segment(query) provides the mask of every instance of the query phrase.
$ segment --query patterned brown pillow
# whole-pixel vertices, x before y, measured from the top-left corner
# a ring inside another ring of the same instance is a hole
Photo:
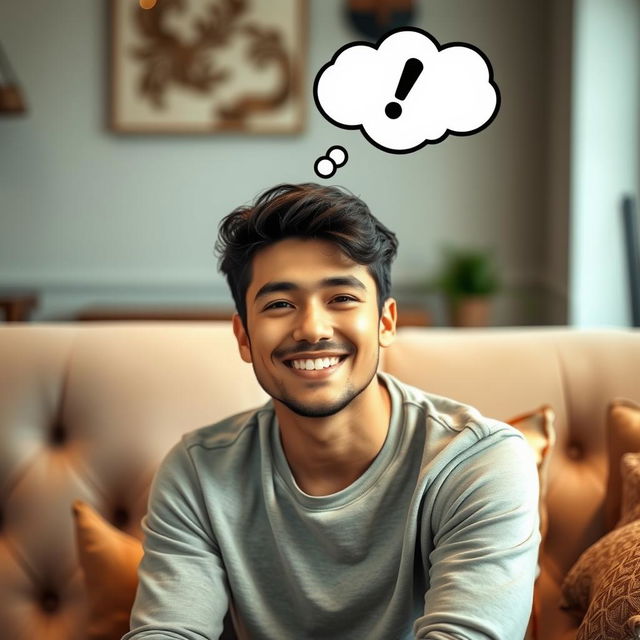
[[[608,640],[627,640],[640,638],[640,520],[631,517],[639,514],[640,502],[633,502],[640,497],[640,453],[627,453],[622,457],[623,500],[626,510],[622,513],[621,525],[595,543],[582,554],[565,579],[562,586],[563,599],[561,606],[583,617],[575,640],[590,640],[602,638]]]

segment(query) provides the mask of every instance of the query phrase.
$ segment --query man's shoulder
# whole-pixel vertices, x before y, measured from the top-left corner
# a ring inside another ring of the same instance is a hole
[[[532,478],[536,476],[533,455],[522,433],[512,426],[500,420],[486,416],[473,406],[445,396],[435,394],[393,379],[396,392],[402,395],[404,429],[418,436],[422,446],[422,478],[431,480],[443,472],[446,476],[454,468],[462,478],[460,470],[464,468],[472,469],[488,462],[493,474],[499,475],[514,467],[522,470],[526,465],[528,470],[524,475]],[[533,468],[533,476],[528,474]]]
[[[498,419],[486,416],[477,408],[460,400],[430,392],[424,389],[414,386],[385,373],[384,375],[395,388],[404,406],[414,408],[414,419],[424,420],[426,426],[437,427],[451,437],[464,431],[472,431],[477,440],[500,432],[504,435],[521,435],[516,429]]]
[[[274,411],[272,401],[268,401],[264,405],[237,413],[211,424],[197,428],[184,434],[181,440],[187,449],[196,446],[211,450],[229,448],[247,436],[258,436],[257,431],[261,424],[266,424],[272,419]]]

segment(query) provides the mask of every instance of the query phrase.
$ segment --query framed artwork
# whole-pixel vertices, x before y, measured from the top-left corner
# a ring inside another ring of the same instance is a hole
[[[307,36],[307,0],[109,0],[111,17],[110,90],[109,126],[113,131],[125,133],[201,133],[234,132],[261,134],[295,133],[302,130],[305,106],[303,74],[306,62]]]

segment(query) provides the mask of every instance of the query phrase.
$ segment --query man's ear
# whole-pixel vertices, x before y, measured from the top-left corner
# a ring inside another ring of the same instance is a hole
[[[394,340],[396,333],[397,311],[397,307],[395,299],[389,298],[384,302],[379,324],[379,342],[380,346],[385,347],[389,346]]]
[[[252,362],[250,342],[247,332],[246,332],[241,319],[238,313],[234,313],[232,319],[233,331],[237,341],[240,355],[243,361],[250,363]]]

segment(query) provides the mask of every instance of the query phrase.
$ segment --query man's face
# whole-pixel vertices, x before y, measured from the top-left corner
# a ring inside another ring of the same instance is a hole
[[[297,414],[308,417],[323,417],[335,414],[347,406],[372,383],[377,369],[380,346],[388,346],[395,335],[395,300],[389,299],[385,302],[382,317],[378,316],[376,284],[365,266],[353,262],[332,243],[322,240],[287,238],[260,251],[253,257],[251,282],[246,293],[247,313],[247,332],[242,326],[239,316],[234,315],[234,328],[243,360],[252,363],[258,382],[269,395]]]

